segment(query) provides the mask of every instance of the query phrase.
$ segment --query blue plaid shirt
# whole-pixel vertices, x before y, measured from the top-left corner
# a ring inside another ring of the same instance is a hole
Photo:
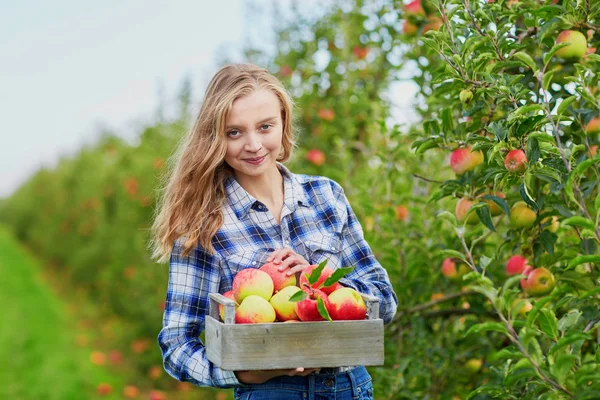
[[[213,256],[198,246],[185,257],[182,256],[182,239],[176,241],[171,255],[168,288],[162,329],[158,337],[166,371],[174,378],[201,386],[232,387],[243,385],[236,379],[234,372],[220,369],[207,360],[204,346],[199,337],[205,326],[205,317],[209,311],[209,292],[223,293],[231,289],[234,275],[243,268],[257,268],[263,265],[270,253],[279,248],[289,247],[312,264],[317,264],[326,259],[328,268],[355,266],[354,270],[339,282],[345,286],[366,294],[377,296],[380,300],[380,316],[386,323],[391,321],[397,309],[397,299],[386,272],[375,258],[363,235],[362,229],[340,185],[329,178],[294,174],[282,165],[277,164],[284,178],[284,202],[279,225],[265,206],[246,192],[231,176],[225,183],[227,199],[224,209],[224,223],[212,240],[215,251]]]

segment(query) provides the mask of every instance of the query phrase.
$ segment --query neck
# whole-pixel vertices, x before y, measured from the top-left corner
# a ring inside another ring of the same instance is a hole
[[[274,168],[264,175],[257,177],[245,177],[237,176],[235,177],[238,182],[250,195],[264,203],[272,203],[281,199],[283,192],[283,177],[278,168]]]

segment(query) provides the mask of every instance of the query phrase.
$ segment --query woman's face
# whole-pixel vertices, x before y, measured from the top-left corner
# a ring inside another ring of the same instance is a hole
[[[278,98],[272,91],[265,89],[259,89],[244,97],[236,99],[233,103],[231,111],[226,122],[226,131],[227,148],[225,159],[228,165],[233,168],[236,178],[243,179],[260,177],[277,170],[276,161],[282,146],[283,125],[281,115],[281,106]]]

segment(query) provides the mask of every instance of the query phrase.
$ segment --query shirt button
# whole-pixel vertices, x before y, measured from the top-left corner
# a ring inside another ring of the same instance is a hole
[[[256,265],[257,263],[258,262],[254,261],[253,260],[252,265]]]
[[[334,251],[337,249],[334,247],[332,247],[331,250]]]

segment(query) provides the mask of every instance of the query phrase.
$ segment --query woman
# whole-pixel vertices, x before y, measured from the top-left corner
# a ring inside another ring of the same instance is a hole
[[[280,82],[266,70],[253,65],[242,64],[224,66],[210,82],[196,122],[180,147],[172,174],[164,192],[153,227],[153,256],[160,261],[170,260],[170,271],[163,325],[158,338],[167,372],[177,379],[201,386],[236,387],[236,398],[256,398],[261,393],[272,398],[311,398],[316,392],[337,398],[346,393],[351,399],[359,393],[367,398],[372,390],[370,377],[364,367],[343,368],[318,371],[311,369],[252,371],[228,371],[219,369],[207,360],[203,343],[199,339],[208,309],[208,293],[231,290],[233,276],[241,269],[259,267],[270,260],[281,265],[280,269],[290,275],[299,273],[310,265],[328,259],[328,268],[356,266],[340,283],[380,299],[380,316],[388,323],[396,312],[397,301],[386,272],[377,261],[363,237],[362,230],[339,184],[327,178],[294,174],[281,164],[289,159],[293,148],[292,101]]]

